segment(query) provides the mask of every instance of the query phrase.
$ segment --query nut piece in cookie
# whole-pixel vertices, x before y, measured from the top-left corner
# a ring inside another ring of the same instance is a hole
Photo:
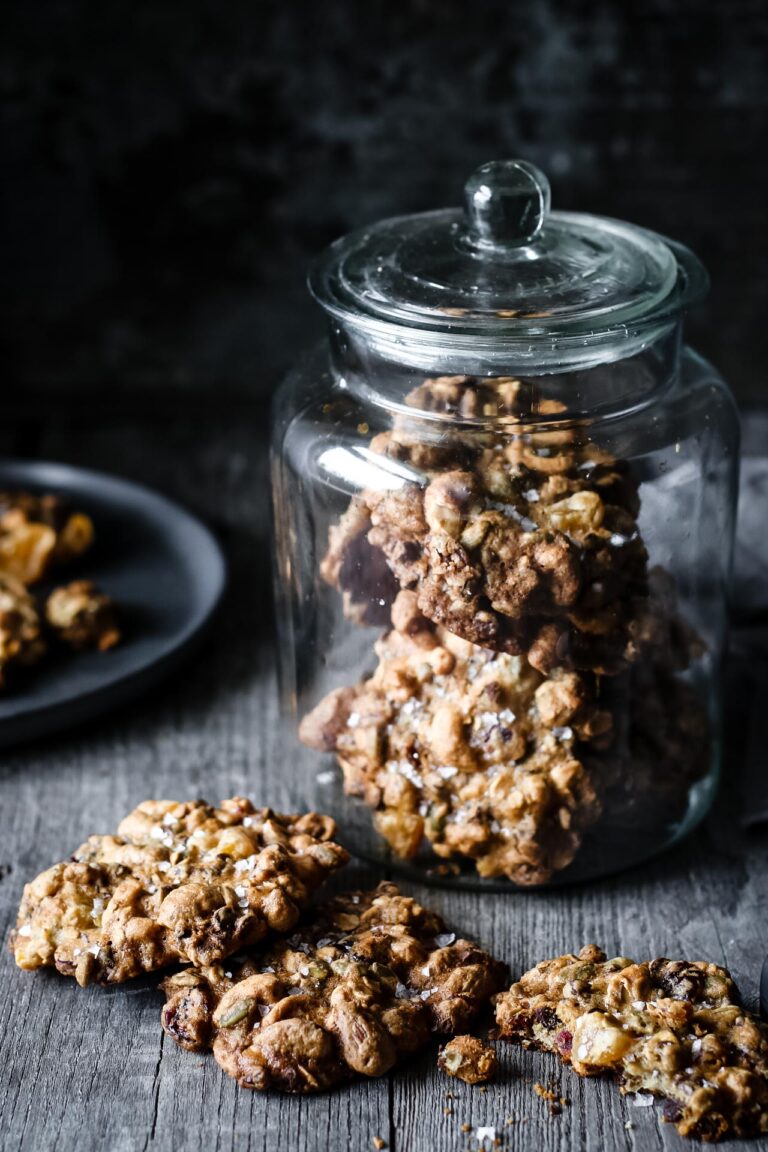
[[[346,893],[304,917],[291,936],[262,950],[251,950],[224,965],[184,971],[163,981],[167,1001],[161,1016],[164,1031],[189,1051],[212,1047],[217,1062],[244,1087],[310,1094],[355,1076],[382,1076],[402,1057],[426,1045],[433,1033],[447,1034],[468,1025],[501,986],[506,968],[478,946],[449,932],[439,917],[400,893],[393,884],[384,883],[370,893]]]
[[[276,931],[290,931],[313,890],[348,860],[347,852],[333,840],[336,828],[331,818],[313,813],[297,816],[278,815],[270,809],[256,809],[247,799],[233,798],[215,808],[205,802],[146,801],[121,822],[116,836],[92,836],[66,861],[53,866],[26,885],[11,943],[17,964],[26,970],[50,965],[84,985],[91,982],[114,983],[182,961],[198,965],[212,964]]]
[[[495,1074],[497,1062],[496,1050],[491,1046],[483,1043],[479,1038],[469,1035],[459,1035],[450,1040],[446,1045],[441,1047],[438,1056],[438,1067],[448,1075],[459,1079],[471,1085],[485,1083],[492,1079]]]
[[[413,591],[399,592],[391,613],[395,628],[376,644],[379,665],[371,677],[355,687],[335,690],[301,722],[300,737],[312,747],[337,753],[348,793],[360,796],[375,810],[375,826],[399,856],[412,857],[426,840],[438,856],[470,858],[482,876],[505,876],[518,883],[540,883],[572,862],[585,830],[598,819],[602,805],[577,746],[583,743],[602,744],[610,739],[611,717],[598,707],[593,677],[573,672],[557,672],[546,680],[521,658],[480,648],[437,628],[420,614]]]
[[[47,623],[61,641],[76,650],[91,648],[106,651],[119,643],[121,636],[114,605],[111,599],[97,589],[93,582],[86,580],[78,580],[57,588],[51,593],[46,602],[45,613]]]
[[[614,1074],[623,1093],[650,1093],[665,1100],[664,1117],[673,1121],[681,1135],[714,1141],[727,1137],[748,1137],[768,1133],[768,1025],[742,1007],[728,971],[708,962],[658,959],[638,964],[624,957],[610,959],[597,947],[589,944],[577,955],[566,955],[538,964],[496,1000],[496,1020],[502,1035],[529,1047],[555,1052],[581,1076]]]
[[[46,646],[42,636],[39,615],[34,601],[22,583],[14,577],[0,572],[0,689],[5,688],[8,674],[15,668],[34,664],[44,655]]]
[[[39,495],[23,492],[2,492],[0,496],[0,571],[9,573],[27,585],[39,581],[54,567],[65,564],[80,556],[91,546],[94,535],[93,523],[86,514],[70,510],[60,498],[52,494]]]

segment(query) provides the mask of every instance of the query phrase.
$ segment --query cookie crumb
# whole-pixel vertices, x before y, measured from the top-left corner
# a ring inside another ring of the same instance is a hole
[[[496,1070],[496,1054],[494,1049],[472,1035],[461,1035],[455,1037],[440,1049],[438,1056],[438,1067],[448,1075],[459,1079],[471,1085],[480,1084],[492,1078]]]
[[[536,1082],[533,1087],[534,1092],[543,1099],[549,1103],[549,1107],[550,1115],[555,1116],[560,1115],[564,1107],[569,1104],[569,1100],[559,1095],[554,1087],[545,1088],[540,1082]]]

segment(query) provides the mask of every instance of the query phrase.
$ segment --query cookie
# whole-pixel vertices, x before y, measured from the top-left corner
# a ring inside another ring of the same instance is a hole
[[[602,808],[591,776],[577,753],[581,743],[603,744],[610,739],[611,717],[600,709],[594,679],[574,672],[559,671],[546,679],[521,658],[474,646],[433,625],[420,614],[414,592],[400,592],[392,609],[393,630],[375,645],[379,663],[373,675],[355,688],[342,688],[330,694],[301,722],[300,737],[307,745],[337,754],[349,793],[361,796],[375,811],[375,825],[399,857],[412,857],[426,840],[438,856],[471,858],[481,876],[505,876],[520,884],[544,882],[574,859],[585,829],[596,821]]]
[[[433,1034],[448,1034],[469,1024],[501,986],[506,968],[479,947],[447,930],[440,918],[386,882],[372,892],[343,894],[304,918],[293,935],[263,950],[251,950],[226,965],[184,971],[163,981],[167,1001],[162,1011],[162,1028],[184,1048],[194,1051],[212,1048],[217,1062],[244,1087],[299,1093],[317,1092],[356,1076],[382,1076],[402,1057],[426,1045]]]
[[[392,431],[375,437],[370,448],[379,455],[407,463],[422,479],[363,491],[340,525],[331,530],[328,555],[322,569],[324,577],[342,591],[347,608],[386,599],[377,552],[384,557],[400,588],[415,590],[420,611],[430,620],[474,644],[525,657],[544,674],[559,665],[611,675],[625,666],[634,653],[628,628],[647,592],[645,548],[637,528],[638,494],[627,467],[599,449],[582,431],[545,426],[534,432],[521,425],[520,381],[496,381],[492,386],[464,377],[428,379],[409,398],[424,411],[466,418],[468,412],[501,420],[501,431],[449,426],[399,415]],[[536,415],[552,421],[563,406],[546,399],[538,404]],[[343,548],[357,563],[338,563]]]
[[[0,572],[6,572],[28,585],[38,581],[47,575],[52,568],[68,563],[80,556],[91,546],[94,535],[93,522],[85,513],[70,510],[64,501],[52,494],[41,495],[18,491],[0,493]]]
[[[582,1076],[614,1074],[623,1093],[651,1094],[665,1100],[664,1116],[675,1123],[680,1134],[708,1140],[768,1134],[768,1025],[743,1008],[728,970],[707,962],[658,959],[638,964],[624,957],[610,959],[592,944],[575,955],[567,955],[539,963],[496,1000],[496,1019],[501,1035],[531,1047],[555,1053]]]
[[[45,654],[46,646],[41,631],[41,624],[36,604],[23,584],[13,576],[0,572],[0,689],[7,687],[7,679],[15,670],[35,663]]]
[[[66,861],[53,866],[26,885],[11,943],[17,965],[28,970],[50,965],[84,985],[92,982],[115,983],[182,961],[203,965],[217,962],[242,947],[256,943],[271,931],[290,931],[313,889],[349,859],[345,850],[333,841],[335,826],[331,818],[319,815],[286,816],[254,807],[247,799],[233,798],[216,808],[204,802],[145,801],[121,822],[116,836],[92,836]]]
[[[106,651],[119,643],[121,637],[114,605],[110,598],[98,590],[91,580],[78,580],[57,588],[47,598],[45,606],[46,622],[61,642],[76,650],[91,648]]]

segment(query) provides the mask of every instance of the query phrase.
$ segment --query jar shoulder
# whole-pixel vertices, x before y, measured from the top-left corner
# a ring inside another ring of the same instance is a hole
[[[734,436],[739,437],[740,419],[737,403],[729,385],[717,368],[693,348],[686,346],[683,350],[681,360],[680,382],[676,391],[689,397],[696,407],[716,409],[728,429]]]
[[[279,382],[272,396],[271,417],[273,432],[278,433],[308,406],[321,405],[334,394],[335,380],[331,368],[326,341],[320,341],[303,353]]]
[[[739,412],[730,387],[717,368],[690,346],[684,346],[681,352],[678,369],[671,383],[647,398],[645,402],[622,412],[614,410],[606,414],[596,413],[589,423],[596,432],[603,426],[608,436],[620,431],[643,438],[644,432],[656,440],[658,436],[695,433],[697,429],[711,432],[731,449],[737,450],[740,438]],[[302,356],[280,383],[274,394],[272,406],[273,443],[279,445],[291,427],[302,426],[303,435],[322,437],[332,431],[342,435],[345,428],[355,435],[361,426],[372,431],[387,427],[402,406],[397,404],[392,410],[375,402],[376,393],[348,387],[343,377],[335,369],[327,342],[320,341]],[[414,418],[417,414],[412,408],[409,415]]]

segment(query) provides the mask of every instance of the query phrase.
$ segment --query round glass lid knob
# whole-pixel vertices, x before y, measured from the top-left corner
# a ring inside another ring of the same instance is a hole
[[[476,170],[465,185],[466,237],[473,246],[486,249],[501,249],[522,246],[532,241],[540,231],[550,208],[551,198],[549,182],[544,174],[532,164],[518,160],[488,162]]]

